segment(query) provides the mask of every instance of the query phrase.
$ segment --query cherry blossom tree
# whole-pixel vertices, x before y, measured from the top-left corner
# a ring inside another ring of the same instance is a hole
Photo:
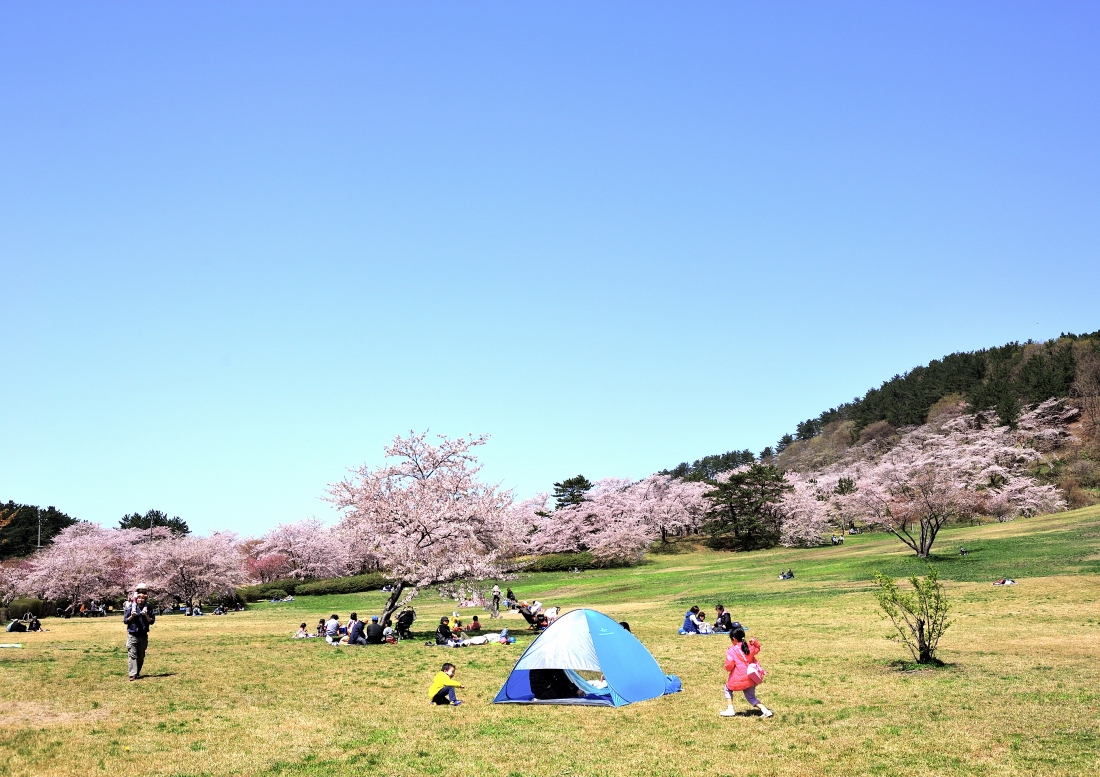
[[[660,474],[655,474],[630,487],[637,496],[637,505],[646,523],[658,532],[662,541],[666,543],[668,534],[695,531],[704,521],[709,504],[703,495],[710,489],[706,483],[695,481],[688,481]]]
[[[219,532],[206,537],[174,536],[141,546],[138,555],[139,559],[132,572],[135,582],[139,579],[149,585],[154,594],[191,605],[204,598],[218,595],[233,596],[237,587],[245,582],[237,536],[228,532]]]
[[[363,465],[352,477],[328,487],[329,499],[343,514],[339,529],[345,536],[354,538],[359,551],[374,555],[384,575],[393,581],[394,589],[382,611],[383,622],[404,601],[410,600],[423,587],[466,579],[484,579],[500,575],[508,566],[506,551],[512,525],[507,515],[513,494],[478,481],[480,467],[473,449],[487,442],[487,436],[451,439],[440,434],[438,446],[428,443],[426,434],[410,433],[408,437],[397,437],[384,451],[392,463],[373,469]]]
[[[61,531],[49,546],[36,553],[27,560],[27,570],[22,582],[24,592],[44,599],[69,601],[74,603],[122,596],[129,580],[138,555],[133,546],[157,542],[168,534],[167,529],[143,530],[111,530],[86,522],[79,522]]]
[[[311,518],[288,524],[281,524],[263,536],[254,550],[258,559],[267,556],[276,556],[285,559],[287,569],[286,574],[300,578],[319,578],[340,576],[349,572],[349,556],[347,543],[334,531],[315,518]],[[275,563],[274,558],[267,563]]]
[[[805,478],[797,472],[789,472],[784,474],[792,489],[784,495],[776,507],[780,522],[780,544],[788,547],[797,546],[813,546],[825,543],[825,535],[832,527],[836,517],[830,514],[830,504],[831,490],[827,481],[823,483],[811,478]]]
[[[256,557],[247,557],[246,566],[249,577],[262,583],[267,583],[281,578],[289,574],[292,568],[289,560],[286,556],[279,553],[266,553]]]
[[[857,517],[893,533],[921,557],[927,557],[938,533],[945,523],[975,515],[990,515],[1001,521],[1064,509],[1066,504],[1054,486],[1038,484],[1028,470],[1042,460],[1042,450],[1051,450],[1067,438],[1065,427],[1076,411],[1052,399],[1020,415],[1015,429],[998,425],[992,413],[960,415],[945,422],[902,430],[897,442],[886,450],[874,443],[852,448],[842,460],[812,474],[819,484],[818,497],[825,495],[832,513],[843,520]],[[841,478],[851,485],[840,490]]]
[[[19,596],[22,590],[25,571],[21,562],[0,563],[0,605],[6,606]]]

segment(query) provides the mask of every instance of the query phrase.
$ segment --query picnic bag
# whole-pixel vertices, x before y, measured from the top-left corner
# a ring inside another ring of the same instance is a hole
[[[764,680],[767,673],[759,663],[753,660],[748,666],[746,670],[747,678],[755,685],[761,684]]]

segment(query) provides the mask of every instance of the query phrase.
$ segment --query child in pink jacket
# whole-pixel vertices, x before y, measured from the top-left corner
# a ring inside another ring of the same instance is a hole
[[[760,710],[764,718],[770,717],[774,714],[757,699],[754,692],[755,684],[748,676],[747,671],[749,664],[753,663],[760,650],[760,642],[754,638],[745,642],[745,632],[739,623],[734,623],[730,634],[731,646],[727,649],[725,667],[729,674],[725,689],[725,696],[729,706],[719,714],[725,717],[731,717],[736,715],[732,700],[733,691],[742,691],[748,703],[753,707]]]

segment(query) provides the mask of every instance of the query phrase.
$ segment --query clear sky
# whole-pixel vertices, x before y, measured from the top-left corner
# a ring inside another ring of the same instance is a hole
[[[333,520],[323,490],[353,466],[380,463],[382,444],[408,429],[493,435],[483,454],[485,476],[526,496],[570,475],[638,477],[710,453],[770,445],[797,422],[948,352],[1100,329],[1100,10],[1095,3],[324,3],[24,3],[0,2],[0,294],[0,500],[56,506],[74,516],[113,525],[123,513],[160,508],[202,532],[229,527],[247,534],[312,515]]]

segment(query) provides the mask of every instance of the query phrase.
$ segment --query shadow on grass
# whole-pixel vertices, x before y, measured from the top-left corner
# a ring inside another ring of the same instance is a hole
[[[906,674],[911,674],[921,672],[941,670],[952,670],[958,667],[956,664],[944,662],[938,659],[934,659],[929,663],[922,664],[912,660],[898,659],[891,661],[885,662],[886,666],[896,671]]]

